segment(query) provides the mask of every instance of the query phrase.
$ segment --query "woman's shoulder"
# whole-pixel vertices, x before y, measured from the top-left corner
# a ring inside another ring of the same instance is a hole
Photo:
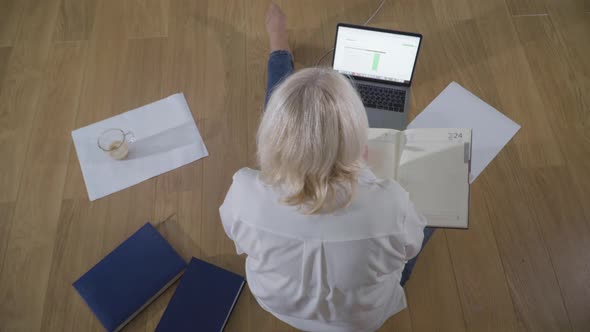
[[[270,193],[272,190],[260,180],[260,171],[258,170],[247,167],[243,167],[233,174],[233,181],[232,186],[236,192],[238,192],[240,195],[253,196]]]
[[[260,175],[260,171],[258,170],[247,167],[243,167],[234,173],[233,178],[234,183],[239,182],[237,183],[256,181]]]
[[[371,186],[375,186],[379,188],[384,191],[404,196],[407,195],[407,191],[396,181],[391,179],[385,179],[376,177],[374,173],[367,167],[364,167],[359,173],[359,182],[366,185]]]

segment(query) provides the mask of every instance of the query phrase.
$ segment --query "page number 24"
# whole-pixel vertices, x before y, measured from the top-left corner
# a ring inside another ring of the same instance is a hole
[[[462,140],[463,136],[463,134],[462,133],[454,132],[449,132],[448,135],[448,140],[451,141]]]

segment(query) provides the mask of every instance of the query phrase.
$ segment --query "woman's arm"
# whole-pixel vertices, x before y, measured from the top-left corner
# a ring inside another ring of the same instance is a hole
[[[406,211],[406,215],[404,221],[404,228],[406,236],[405,246],[406,252],[406,259],[409,260],[417,256],[420,251],[422,247],[424,236],[424,229],[427,223],[425,217],[420,214],[416,209],[414,205],[408,197],[408,203]]]
[[[266,29],[269,37],[269,41],[271,52],[268,62],[268,69],[267,86],[265,100],[265,106],[272,91],[278,84],[292,73],[294,68],[293,63],[293,58],[289,48],[288,39],[288,35],[286,27],[287,18],[279,7],[275,4],[271,3],[267,11],[266,18]]]
[[[235,195],[236,190],[234,181],[230,187],[222,204],[219,209],[221,219],[224,230],[227,236],[233,241],[234,239],[232,232],[233,225],[236,221],[236,216],[235,209],[236,211],[235,202]]]

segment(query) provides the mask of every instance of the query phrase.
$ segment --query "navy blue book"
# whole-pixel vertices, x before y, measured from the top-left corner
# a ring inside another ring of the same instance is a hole
[[[146,224],[121,244],[91,269],[76,281],[73,285],[108,332],[109,331],[118,331],[173,283],[178,279],[186,267],[186,263],[150,223]]]
[[[179,332],[188,331],[211,332],[221,332],[224,328],[246,281],[243,277],[193,257],[156,329],[156,332]]]

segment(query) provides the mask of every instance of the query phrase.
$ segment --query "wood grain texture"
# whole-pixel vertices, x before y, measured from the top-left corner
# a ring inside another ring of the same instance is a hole
[[[244,257],[235,256],[235,248],[221,227],[218,209],[231,182],[231,175],[241,167],[256,167],[256,133],[263,105],[268,49],[264,20],[269,0],[146,0],[0,0],[0,235],[0,331],[102,331],[102,327],[70,284],[147,221],[151,221],[185,259],[195,256],[244,275]],[[379,331],[589,331],[590,281],[590,176],[590,59],[590,18],[587,0],[418,0],[410,1],[387,1],[370,25],[424,34],[411,95],[410,120],[452,81],[456,81],[523,127],[471,187],[470,230],[439,230],[422,253],[407,289],[408,308],[387,320]],[[183,92],[211,156],[94,202],[89,202],[74,148],[71,143],[70,131],[178,92]],[[279,0],[287,18],[296,69],[312,66],[333,45],[336,22],[364,23],[380,1],[350,0]],[[225,330],[242,332],[297,331],[262,309],[246,287]],[[175,284],[127,326],[125,331],[153,331],[175,289]],[[332,54],[328,54],[321,65],[330,65]]]
[[[17,0],[4,0],[0,2],[0,46],[12,46],[18,32],[20,21],[22,17],[24,8],[29,1]]]
[[[145,39],[129,39],[124,49],[122,60],[119,64],[115,78],[112,106],[112,112],[117,114],[157,100],[162,98],[164,55],[167,44],[166,38],[149,38]],[[108,196],[103,199],[110,203],[112,213],[108,219],[112,222],[107,224],[111,232],[127,235],[112,242],[106,243],[105,249],[114,247],[148,221],[155,221],[155,208],[156,186],[157,179],[152,178],[126,190]],[[131,331],[143,331],[153,324],[151,317],[151,311],[143,311],[126,327]]]
[[[5,71],[8,64],[12,48],[7,46],[5,47],[0,47],[0,92],[1,94],[3,83],[4,83]]]
[[[412,276],[405,288],[412,321],[412,331],[431,331],[435,330],[448,331],[467,331],[464,319],[462,306],[459,298],[455,276],[449,254],[445,230],[437,230],[421,253],[421,257],[415,268]]]
[[[527,197],[531,206],[535,207],[535,217],[540,227],[543,238],[548,249],[551,260],[560,288],[571,324],[575,331],[585,331],[590,324],[590,264],[586,253],[590,251],[590,226],[587,222],[590,216],[584,212],[583,203],[574,197],[567,197],[561,194],[573,188],[576,181],[569,174],[566,167],[539,169],[528,174],[531,185],[531,195]]]
[[[589,215],[584,210],[583,203],[577,199],[557,194],[575,188],[575,184],[583,182],[583,178],[573,178],[566,167],[555,167],[535,170],[529,173],[528,181],[532,184],[529,204],[533,207],[557,277],[571,323],[574,330],[583,331],[590,323],[590,318],[587,314],[590,310],[590,265],[583,252],[587,252],[590,241]],[[588,110],[579,90],[578,82],[575,78],[576,66],[568,61],[568,57],[563,51],[566,47],[561,35],[557,34],[550,17],[523,17],[514,20],[515,26],[524,48],[544,104],[546,109],[552,110],[549,115],[554,132],[558,135],[558,141],[562,142],[565,152],[572,149],[563,137],[571,137],[571,132],[583,126]],[[559,94],[554,94],[555,82],[564,74],[574,79],[562,81]],[[576,167],[584,158],[568,158],[564,156],[571,167]],[[584,146],[585,141],[582,137],[580,147]]]
[[[125,21],[127,37],[130,38],[144,38],[163,37],[167,36],[168,26],[168,12],[170,0],[124,0],[124,5],[126,17]]]
[[[512,146],[508,146],[505,153],[499,155],[494,162],[496,167],[486,170],[488,176],[481,179],[486,189],[484,193],[486,204],[493,207],[488,208],[494,221],[492,225],[505,272],[508,285],[520,323],[528,330],[546,331],[557,330],[571,330],[571,325],[563,303],[563,299],[548,251],[536,221],[535,212],[537,207],[525,204],[527,195],[531,195],[530,184],[526,181],[527,173],[517,166],[517,155]]]
[[[512,16],[532,16],[545,15],[547,14],[547,10],[545,6],[545,0],[505,0],[508,8]]]
[[[462,305],[466,329],[473,331],[513,331],[519,329],[511,296],[506,280],[491,224],[493,220],[490,216],[483,195],[485,189],[480,179],[471,186],[469,232],[454,230],[446,231],[448,246],[457,283],[457,289]],[[440,44],[441,50],[436,59],[448,80],[454,80],[492,105],[498,105],[499,101],[498,93],[494,84],[490,84],[493,75],[486,61],[487,57],[476,17],[464,0],[449,0],[442,5],[438,2],[434,2],[434,10],[437,22],[444,32],[439,34],[437,40]],[[480,177],[486,177],[485,173]]]
[[[383,332],[409,332],[413,331],[412,324],[411,314],[410,313],[410,309],[407,308],[402,311],[389,318],[378,331]]]
[[[518,123],[528,123],[523,126],[514,140],[519,154],[520,164],[527,167],[554,166],[563,165],[563,157],[557,143],[552,139],[553,133],[546,113],[539,114],[537,110],[542,108],[539,92],[535,87],[530,68],[528,64],[512,23],[500,1],[488,1],[479,6],[473,5],[472,10],[477,17],[482,16],[478,21],[478,27],[481,34],[494,82],[498,89],[500,107],[504,113]],[[520,93],[512,93],[516,90]]]
[[[573,68],[573,76],[569,77],[575,82],[573,92],[585,110],[583,122],[577,124],[587,128],[590,124],[590,95],[586,92],[590,90],[590,64],[584,60],[590,52],[590,43],[584,42],[585,38],[590,32],[590,16],[588,12],[584,12],[583,6],[577,1],[566,1],[560,2],[553,0],[548,0],[547,6],[554,29],[553,33],[559,37],[565,47],[562,51],[567,57],[567,61]],[[590,7],[590,2],[584,0],[586,5]]]
[[[590,177],[584,175],[590,166],[590,162],[589,158],[585,158],[590,152],[590,128],[586,127],[574,127],[559,137],[564,149],[564,154],[567,161],[567,167],[569,172],[574,180],[573,188],[568,188],[576,193],[571,195],[580,198],[581,202],[587,202],[586,198],[590,197]],[[582,204],[586,215],[590,215],[590,204]],[[590,220],[586,218],[586,222],[590,225]]]
[[[103,241],[105,234],[105,222],[108,218],[109,204],[105,199],[92,204],[85,198],[63,200],[59,216],[59,225],[56,231],[56,237],[60,240],[55,242],[52,251],[52,262],[45,299],[41,331],[100,331],[102,327],[98,321],[89,311],[84,301],[71,285],[76,280],[105,255],[110,248],[104,248]]]
[[[93,27],[97,0],[62,0],[59,11],[54,37],[54,41],[75,41],[88,40],[91,34]]]
[[[51,46],[50,38],[57,14],[58,0],[50,0],[46,1],[33,1],[25,2],[17,35],[11,53],[10,59],[4,71],[3,86],[0,96],[0,153],[4,156],[0,160],[0,201],[15,201],[21,178],[21,173],[35,115],[48,53]]]
[[[0,295],[4,300],[0,307],[1,316],[12,318],[8,320],[2,320],[2,329],[13,330],[38,330],[40,326],[44,300],[52,259],[52,249],[55,242],[62,196],[71,144],[70,133],[74,125],[85,58],[85,45],[76,43],[55,44],[50,53],[47,70],[41,92],[38,115],[34,121],[30,146],[28,150],[23,169],[23,179],[19,192],[19,198],[16,204],[0,278]]]
[[[435,329],[446,331],[465,331],[467,327],[464,311],[462,307],[448,242],[445,235],[446,231],[440,230],[432,239],[425,249],[415,270],[415,274],[406,287],[410,314],[413,331],[429,331]],[[415,2],[397,2],[393,9],[395,21],[399,22],[399,26],[393,28],[409,31],[419,31],[425,35],[421,49],[421,59],[415,75],[416,82],[421,82],[420,90],[424,93],[416,94],[415,89],[411,95],[413,106],[410,111],[410,117],[414,116],[434,98],[454,77],[453,72],[458,60],[462,65],[467,66],[470,61],[463,61],[468,57],[475,58],[471,53],[466,55],[462,52],[452,53],[453,48],[446,49],[444,45],[451,40],[442,38],[451,32],[454,25],[452,16],[442,20],[437,17],[438,9],[434,7],[434,3],[429,1],[419,1]],[[466,19],[471,15],[467,10],[457,12],[456,20]],[[431,319],[423,319],[425,312]],[[460,59],[453,59],[460,54],[464,57]],[[442,303],[454,303],[449,306]],[[434,26],[431,22],[438,22]]]
[[[467,328],[471,331],[507,331],[526,330],[518,325],[514,307],[495,239],[491,224],[493,220],[484,199],[485,186],[481,182],[472,186],[470,201],[470,219],[469,232],[450,230],[446,232],[453,265]]]
[[[4,203],[0,203],[0,272],[2,269],[3,263],[6,256],[5,254],[8,243],[10,228],[12,224],[11,222],[13,214],[15,202],[8,203]]]
[[[122,2],[115,0],[99,1],[96,10],[94,25],[94,30],[89,42],[89,49],[87,53],[88,61],[84,75],[84,80],[80,100],[79,111],[76,120],[76,129],[104,119],[110,116],[115,115],[112,110],[114,89],[113,85],[115,81],[119,63],[123,61],[123,56],[127,42],[126,37],[120,33],[125,30],[124,19],[124,13]],[[67,180],[64,193],[64,199],[81,198],[88,198],[77,157],[75,152],[70,155]]]
[[[546,108],[552,110],[547,115],[556,134],[560,134],[569,127],[583,125],[588,115],[589,110],[584,97],[585,93],[579,83],[576,72],[580,69],[575,63],[570,62],[570,58],[564,50],[569,49],[561,35],[557,33],[551,17],[546,16],[538,17],[518,17],[513,20],[516,30],[527,59],[538,90],[540,91],[540,98]],[[558,94],[554,94],[556,83],[560,85]],[[561,80],[562,74],[571,79]]]

